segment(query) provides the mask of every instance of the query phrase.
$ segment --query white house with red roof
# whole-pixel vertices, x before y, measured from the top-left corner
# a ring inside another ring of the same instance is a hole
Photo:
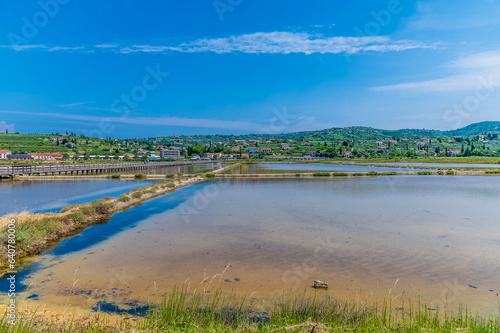
[[[0,159],[7,159],[7,156],[10,155],[11,155],[11,151],[9,150],[0,150]]]

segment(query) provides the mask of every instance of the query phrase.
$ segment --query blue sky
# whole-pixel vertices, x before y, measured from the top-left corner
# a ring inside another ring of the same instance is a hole
[[[190,134],[288,132],[360,125],[387,129],[410,128],[451,129],[486,120],[500,120],[500,0],[377,1],[217,0],[147,1],[115,0],[42,0],[38,1],[0,1],[0,130],[46,133],[71,131],[102,137],[136,137]]]

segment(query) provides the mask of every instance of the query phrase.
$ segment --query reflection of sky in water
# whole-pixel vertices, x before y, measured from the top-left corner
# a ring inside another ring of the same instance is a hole
[[[106,196],[111,196],[115,197],[136,187],[144,186],[156,182],[154,181],[138,181],[116,180],[77,180],[73,181],[32,181],[4,182],[0,183],[0,193],[2,197],[2,204],[0,210],[0,215],[4,215],[13,212],[27,210],[33,212],[51,212],[58,211],[66,205],[87,202]]]
[[[400,163],[396,162],[394,163],[390,162],[386,163],[380,162],[382,163],[368,163],[366,164],[380,165],[382,166],[385,165],[403,166],[418,167],[452,168],[500,168],[500,164],[469,164],[461,163],[463,164],[457,163]],[[364,164],[366,163],[357,163],[360,164]]]
[[[150,174],[163,174],[172,173],[176,174],[179,173],[190,174],[204,172],[212,170],[218,167],[224,166],[226,164],[216,163],[211,163],[209,164],[197,164],[191,165],[169,166],[159,166],[155,167],[151,166],[149,168],[145,168],[140,170],[141,173]],[[138,170],[126,170],[119,173],[126,174],[135,174],[139,172]],[[109,173],[115,173],[114,171]]]
[[[498,219],[500,196],[500,177],[445,177],[389,176],[376,178],[343,179],[219,180],[196,184],[146,202],[142,205],[114,215],[107,224],[93,226],[76,236],[63,241],[55,248],[42,256],[41,263],[24,280],[24,284],[32,284],[30,294],[37,294],[42,302],[65,302],[68,295],[60,292],[71,288],[77,269],[78,288],[85,291],[99,289],[115,302],[123,304],[131,300],[146,302],[155,294],[154,290],[168,291],[189,279],[193,286],[199,283],[205,269],[210,277],[220,273],[229,262],[232,268],[225,272],[222,287],[223,291],[263,297],[283,288],[299,293],[309,292],[312,279],[322,279],[332,286],[328,292],[337,297],[349,297],[361,291],[361,296],[373,300],[382,300],[398,278],[398,290],[418,290],[424,301],[430,302],[440,297],[450,283],[460,286],[460,297],[456,299],[456,305],[465,302],[476,309],[497,311],[495,294],[500,288],[498,258],[500,254],[500,226]],[[311,272],[300,268],[312,258],[318,245],[328,239],[337,245],[326,259],[318,260]],[[121,282],[116,278],[118,274],[128,278]]]
[[[255,174],[278,173],[310,172],[319,172],[324,171],[337,172],[368,172],[372,171],[381,172],[403,172],[420,171],[423,169],[405,168],[378,167],[359,165],[328,164],[325,163],[261,163],[257,164],[246,164],[235,167],[229,172],[239,174]]]

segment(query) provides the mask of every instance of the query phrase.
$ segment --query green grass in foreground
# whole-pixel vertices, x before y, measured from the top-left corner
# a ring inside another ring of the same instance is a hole
[[[13,325],[9,324],[6,314],[0,320],[0,332],[154,332],[500,332],[500,317],[484,318],[473,315],[466,309],[459,310],[456,316],[442,315],[437,311],[430,310],[419,302],[414,305],[411,301],[398,303],[397,307],[390,301],[369,308],[354,302],[336,300],[326,295],[311,298],[283,295],[274,301],[272,311],[259,313],[252,310],[245,301],[229,300],[230,306],[220,292],[210,293],[197,291],[189,293],[183,288],[175,290],[159,304],[153,305],[146,316],[138,319],[134,324],[124,316],[121,322],[110,324],[106,317],[101,315],[101,319],[82,322],[76,319],[62,324],[50,323],[40,318],[21,318]]]

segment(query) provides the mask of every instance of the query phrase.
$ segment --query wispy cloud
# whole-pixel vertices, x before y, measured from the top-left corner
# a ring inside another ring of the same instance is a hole
[[[94,46],[97,48],[115,48],[119,46],[116,44],[109,44],[105,43],[103,44],[98,44]]]
[[[257,123],[209,119],[184,118],[178,117],[104,117],[83,115],[52,113],[41,113],[18,111],[0,111],[0,113],[18,114],[43,117],[94,122],[104,121],[119,124],[149,125],[150,126],[175,126],[186,127],[207,128],[230,129],[253,131],[261,129],[262,125]]]
[[[364,52],[395,52],[419,48],[435,48],[436,44],[428,44],[423,42],[410,40],[393,40],[387,36],[347,37],[338,36],[328,37],[321,34],[312,34],[305,32],[288,32],[278,31],[276,32],[260,32],[217,38],[204,38],[186,42],[176,45],[154,45],[142,44],[122,45],[105,43],[89,46],[61,46],[29,45],[1,45],[2,48],[8,48],[18,51],[40,50],[45,51],[59,51],[112,52],[125,54],[132,53],[158,53],[177,52],[194,53],[213,52],[219,54],[238,52],[253,54],[281,54],[300,53],[309,55],[314,53],[325,54],[335,54],[346,53],[350,54]]]
[[[0,45],[0,48],[13,49],[11,50],[20,51],[41,50],[48,50],[51,48],[50,47],[43,45],[38,45]]]
[[[460,91],[474,89],[480,84],[495,87],[500,87],[500,50],[478,53],[457,59],[444,66],[450,70],[451,74],[445,77],[434,79],[421,81],[401,83],[391,85],[377,86],[369,89],[373,91],[403,91],[408,90],[430,92],[441,92]]]
[[[59,107],[65,107],[69,108],[73,107],[82,106],[87,104],[91,104],[95,102],[75,102],[77,103],[63,104],[59,105]]]
[[[300,53],[309,54],[318,53],[322,54],[331,53],[335,54],[344,53],[355,53],[367,51],[376,51],[380,52],[399,51],[416,48],[428,48],[433,46],[420,42],[407,40],[393,41],[388,36],[350,37],[327,37],[317,34],[286,32],[273,32],[269,33],[261,32],[221,38],[201,39],[179,45],[183,52],[205,52],[226,53],[237,52],[250,53],[279,54]]]
[[[83,50],[86,48],[82,46],[71,47],[55,46],[57,47],[52,47],[48,48],[48,51],[70,51]]]

